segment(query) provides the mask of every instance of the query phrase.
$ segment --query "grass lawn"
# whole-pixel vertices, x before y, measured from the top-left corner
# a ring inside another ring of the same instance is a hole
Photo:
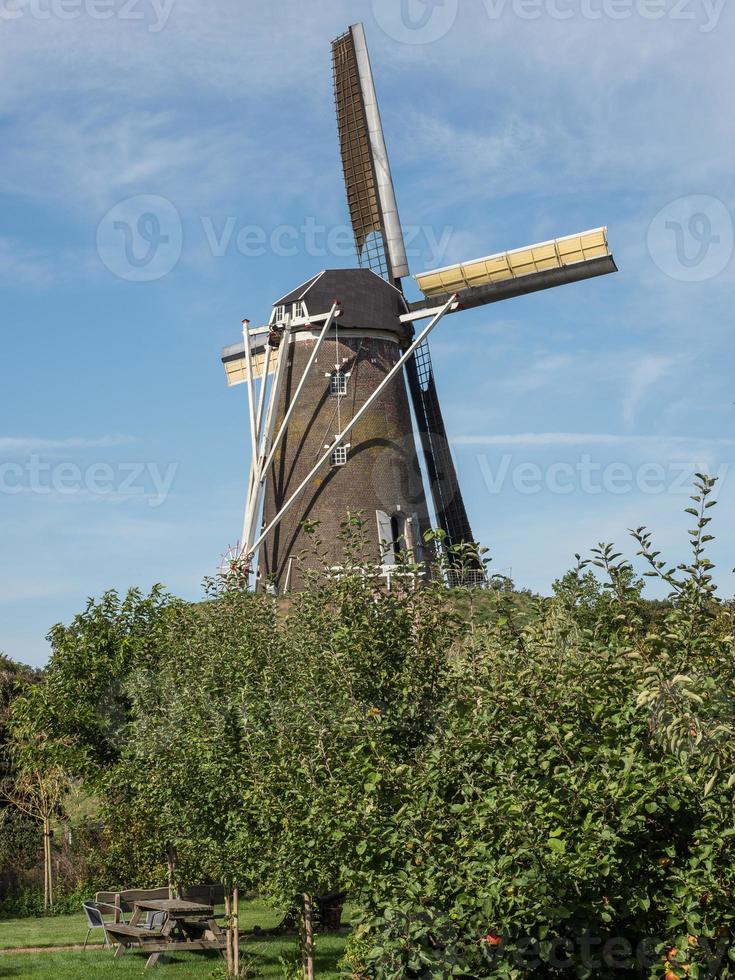
[[[9,949],[29,947],[48,948],[82,943],[87,930],[85,917],[75,916],[0,921],[0,978],[32,978],[36,980],[122,980],[143,975],[146,959],[143,954],[129,952],[115,961],[110,951],[19,953],[1,952]],[[254,940],[243,936],[241,947],[243,959],[250,963],[249,977],[280,978],[284,975],[279,959],[297,952],[297,939],[293,937]],[[156,969],[162,971],[162,977],[169,976],[182,980],[203,980],[224,975],[219,955],[182,954],[160,961]],[[317,936],[317,976],[326,980],[337,980],[338,974],[336,964],[342,953],[347,938],[346,934]],[[281,914],[257,900],[246,903],[241,910],[241,929],[250,930],[255,924],[268,928],[280,922]]]
[[[32,918],[0,920],[0,951],[14,948],[37,947],[42,948],[78,944],[83,942],[87,931],[86,919],[84,915],[80,915],[39,918]],[[90,942],[99,942],[99,934],[90,936]]]

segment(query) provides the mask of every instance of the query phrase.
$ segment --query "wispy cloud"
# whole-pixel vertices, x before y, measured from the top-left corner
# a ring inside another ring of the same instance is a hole
[[[20,454],[74,450],[104,449],[118,447],[135,443],[136,439],[132,436],[118,435],[106,435],[98,438],[72,437],[61,439],[57,439],[38,437],[0,437],[0,453],[7,454]]]
[[[107,107],[79,113],[78,108],[71,107],[49,114],[45,111],[23,115],[7,128],[8,141],[0,181],[0,191],[47,202],[66,210],[80,208],[98,210],[109,207],[117,198],[143,190],[165,194],[181,202],[190,198],[193,187],[198,186],[200,198],[212,199],[232,187],[236,178],[235,162],[244,158],[249,142],[243,133],[225,125],[205,124],[190,133],[176,112],[147,111],[111,116]]]
[[[544,156],[554,144],[553,135],[549,128],[516,114],[500,121],[494,133],[488,134],[469,126],[462,128],[452,121],[424,112],[415,111],[405,123],[405,129],[411,133],[411,140],[402,146],[406,160],[422,161],[438,158],[455,173],[456,177],[465,180],[482,180],[486,193],[497,194],[511,178],[516,182],[532,173],[535,181],[543,178],[534,166],[534,161]]]
[[[6,606],[24,602],[31,602],[39,600],[74,595],[78,588],[78,584],[62,576],[44,579],[36,575],[29,575],[19,578],[15,569],[12,575],[0,579],[0,605]]]
[[[5,236],[0,236],[0,285],[12,285],[45,286],[56,280],[59,275],[58,266],[50,257],[39,250],[31,248],[12,238]]]
[[[630,426],[634,423],[639,409],[654,387],[662,380],[671,373],[676,359],[671,357],[658,355],[645,355],[634,365],[622,399],[622,414],[624,422]]]

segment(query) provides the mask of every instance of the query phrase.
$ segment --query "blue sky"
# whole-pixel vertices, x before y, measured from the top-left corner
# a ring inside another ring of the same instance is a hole
[[[445,319],[432,341],[436,371],[473,525],[500,570],[511,569],[517,584],[545,591],[573,560],[603,539],[625,544],[628,527],[647,524],[672,560],[686,557],[686,488],[697,467],[722,476],[713,554],[723,595],[733,595],[735,399],[732,328],[735,119],[730,107],[735,10],[717,0],[379,0],[248,3],[230,0],[0,0],[0,312],[3,342],[0,399],[0,651],[39,664],[48,656],[45,634],[107,588],[160,583],[191,599],[239,535],[248,453],[245,389],[226,389],[218,349],[238,339],[240,318],[264,321],[275,298],[323,267],[351,265],[332,104],[329,41],[353,21],[365,21],[404,224],[415,230],[414,271],[608,224],[620,274]]]

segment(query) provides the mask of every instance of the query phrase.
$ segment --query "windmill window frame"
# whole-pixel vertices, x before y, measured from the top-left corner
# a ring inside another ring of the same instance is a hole
[[[293,304],[292,309],[292,318],[295,320],[301,319],[305,317],[305,310],[303,301],[298,301]]]
[[[347,390],[349,374],[341,369],[337,369],[330,374],[330,396],[339,397],[347,395]]]
[[[286,310],[287,309],[285,305],[278,305],[275,309],[274,319],[276,323],[280,323],[285,321],[287,315]]]
[[[333,451],[330,458],[330,464],[333,468],[337,468],[345,466],[348,460],[348,450],[347,446],[338,446]]]

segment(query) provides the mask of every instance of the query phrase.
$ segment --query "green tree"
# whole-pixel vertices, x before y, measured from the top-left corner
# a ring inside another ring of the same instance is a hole
[[[70,704],[70,720],[48,726],[50,744],[63,747],[100,787],[111,832],[125,846],[176,855],[175,885],[210,878],[224,882],[231,896],[229,968],[238,973],[237,892],[255,887],[276,904],[301,907],[303,976],[314,975],[312,908],[322,894],[347,889],[360,920],[348,967],[380,980],[448,976],[552,977],[571,971],[579,977],[682,976],[732,975],[725,953],[735,930],[734,750],[735,740],[735,645],[732,609],[717,601],[707,552],[714,483],[702,475],[692,502],[691,559],[675,568],[664,563],[645,528],[634,531],[640,558],[672,591],[667,602],[651,606],[631,562],[605,543],[559,582],[551,599],[467,590],[452,593],[437,581],[415,586],[418,570],[405,555],[404,587],[388,593],[366,570],[364,528],[355,516],[343,525],[344,564],[313,578],[306,592],[283,601],[244,593],[237,582],[219,582],[201,606],[155,600],[130,619],[143,600],[137,595],[118,626],[119,604],[91,611],[76,633],[61,638],[58,687],[43,685],[54,705]],[[91,703],[72,708],[74,689],[83,685],[79,663],[95,663],[113,662],[115,722],[99,715]],[[99,733],[108,748],[97,753],[93,734]]]
[[[173,886],[212,880],[225,884],[232,910],[228,959],[231,972],[237,975],[237,894],[258,884],[262,859],[259,843],[248,831],[244,800],[253,781],[260,779],[250,749],[252,717],[266,695],[262,683],[264,669],[277,639],[275,606],[269,598],[219,590],[199,606],[178,605],[170,617],[162,638],[166,652],[155,670],[141,668],[129,678],[125,691],[132,717],[125,731],[124,748],[118,764],[109,771],[104,788],[104,813],[112,833],[124,841],[127,828],[135,828],[135,835],[160,855],[176,854]],[[257,738],[267,738],[267,732],[258,730]]]
[[[35,823],[0,795],[0,865],[7,885],[14,885],[17,880],[17,874],[30,868],[39,859]],[[0,787],[12,781],[14,773],[14,763],[8,730],[8,722],[12,703],[28,685],[39,680],[40,672],[12,660],[0,653]]]
[[[651,618],[631,565],[608,545],[595,549],[591,562],[605,577],[605,587],[593,585],[582,562],[552,600],[538,602],[535,617],[519,628],[511,602],[496,620],[474,630],[454,653],[450,693],[438,707],[435,732],[406,773],[402,803],[381,826],[366,824],[369,861],[352,867],[353,894],[362,910],[361,966],[370,977],[391,978],[442,976],[549,977],[571,972],[583,977],[637,976],[731,976],[727,953],[733,937],[732,891],[735,875],[731,765],[735,688],[732,618],[716,601],[705,546],[713,483],[701,477],[695,500],[692,561],[672,571],[662,564],[643,528],[635,532],[643,556],[673,578],[669,612]]]
[[[157,586],[146,596],[137,590],[131,590],[122,599],[116,591],[107,592],[99,601],[90,600],[84,612],[76,616],[70,625],[56,625],[49,634],[52,654],[41,685],[28,691],[29,702],[38,699],[43,702],[45,727],[50,736],[63,741],[76,755],[75,768],[79,775],[91,780],[103,773],[119,759],[122,747],[122,736],[130,717],[130,702],[126,687],[127,679],[140,670],[155,671],[166,651],[162,639],[166,632],[167,618],[180,603]]]
[[[155,671],[138,670],[125,687],[132,714],[120,763],[110,770],[105,791],[106,819],[121,826],[145,826],[159,851],[175,848],[178,880],[186,884],[206,876],[224,882],[231,892],[256,887],[281,907],[302,906],[303,974],[313,975],[313,925],[310,914],[319,896],[342,889],[346,866],[365,859],[363,845],[366,814],[376,820],[400,777],[400,770],[432,728],[432,704],[441,696],[447,645],[461,622],[448,612],[445,590],[434,587],[386,595],[362,574],[364,541],[360,520],[352,519],[344,527],[346,562],[340,578],[319,582],[285,609],[269,596],[249,595],[223,582],[202,606],[179,606],[169,620],[164,642],[167,653]],[[236,943],[231,951],[231,969],[237,971]],[[355,814],[359,800],[364,800],[359,820]]]
[[[24,676],[7,714],[8,741],[2,797],[43,827],[44,838],[44,903],[53,904],[51,845],[52,823],[63,811],[64,796],[74,781],[75,788],[83,778],[90,794],[120,757],[123,733],[131,717],[126,682],[138,669],[154,670],[165,650],[160,641],[166,619],[177,603],[156,586],[148,597],[133,589],[122,600],[115,591],[107,593],[99,602],[90,600],[86,608],[69,626],[56,625],[49,635],[53,650],[48,667],[40,677]],[[0,735],[3,728],[0,714]]]
[[[327,575],[293,600],[292,608],[278,621],[280,641],[267,663],[264,676],[267,698],[260,705],[253,733],[268,732],[268,738],[252,737],[249,749],[256,759],[260,780],[252,783],[245,804],[265,858],[260,888],[281,904],[299,901],[302,909],[302,964],[305,978],[313,976],[313,933],[311,914],[318,896],[343,890],[350,871],[370,858],[365,844],[372,826],[380,827],[393,807],[406,771],[434,728],[434,712],[445,694],[449,645],[462,628],[460,620],[451,614],[445,589],[432,585],[414,589],[410,573],[419,571],[406,562],[406,589],[387,592],[366,573],[366,536],[360,517],[351,517],[342,527],[344,558],[338,577]]]
[[[41,826],[43,838],[44,889],[44,909],[54,906],[54,891],[52,849],[52,824],[55,819],[62,817],[64,801],[72,785],[70,771],[74,757],[66,743],[53,737],[47,727],[47,706],[43,698],[43,685],[37,685],[28,689],[27,694],[16,698],[12,704],[8,720],[10,772],[0,785],[0,795],[24,815]]]

